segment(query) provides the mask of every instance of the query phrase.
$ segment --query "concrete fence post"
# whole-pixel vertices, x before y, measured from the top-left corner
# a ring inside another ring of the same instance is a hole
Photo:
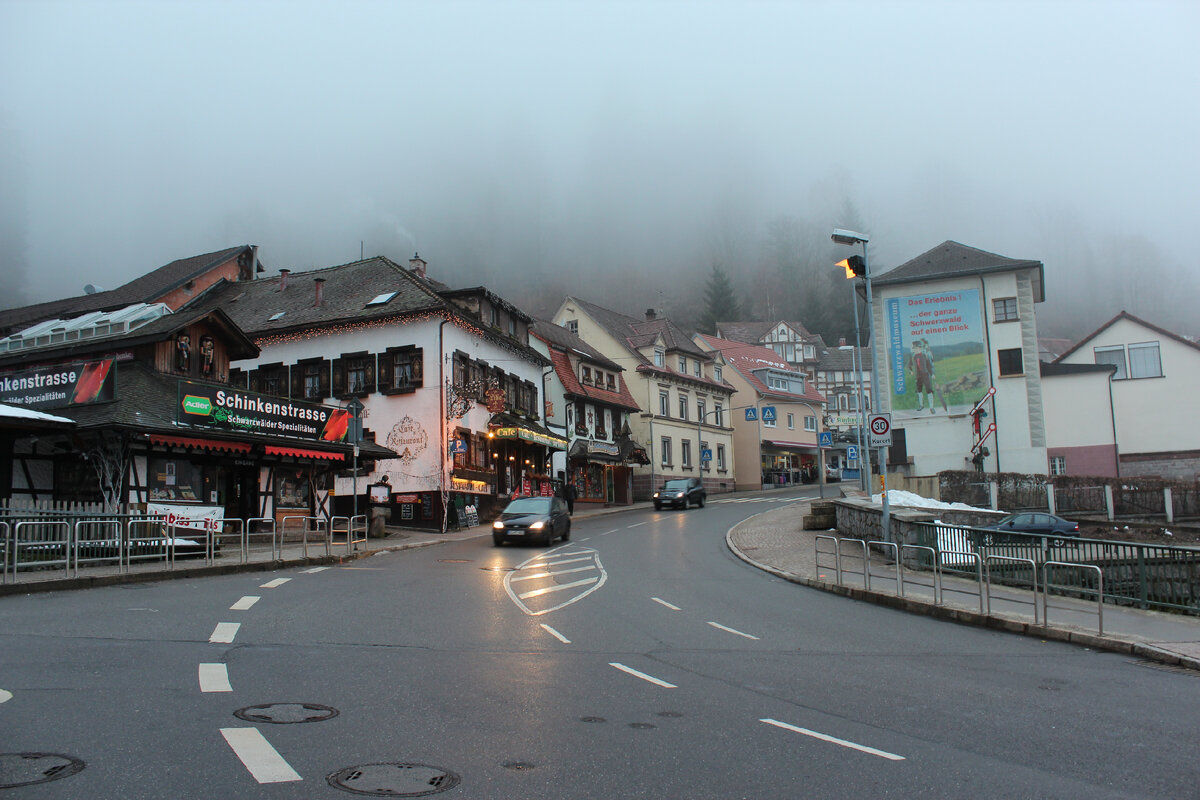
[[[1055,486],[1052,484],[1046,484],[1045,488],[1047,497],[1047,504],[1048,510],[1051,515],[1055,515],[1057,513],[1056,509]]]
[[[1104,488],[1107,517],[1108,521],[1113,521],[1115,518],[1115,510],[1112,484],[1106,484]]]
[[[1169,487],[1164,487],[1163,491],[1164,499],[1164,507],[1166,519],[1169,524],[1174,522],[1172,489]]]
[[[999,490],[998,483],[994,481],[989,481],[989,496],[990,508],[993,510],[998,510],[999,502],[998,503],[999,495]]]

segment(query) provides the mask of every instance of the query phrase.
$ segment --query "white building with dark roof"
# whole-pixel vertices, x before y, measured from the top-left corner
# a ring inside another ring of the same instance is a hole
[[[942,470],[971,468],[974,464],[989,472],[1045,473],[1047,469],[1045,416],[1042,395],[1035,305],[1044,299],[1043,265],[1040,261],[1009,258],[949,240],[874,279],[874,357],[880,382],[875,398],[877,410],[891,414],[894,445],[889,454],[889,469],[916,475],[932,475]],[[982,400],[987,416],[976,419],[970,412]],[[976,462],[971,459],[986,448],[987,454]]]

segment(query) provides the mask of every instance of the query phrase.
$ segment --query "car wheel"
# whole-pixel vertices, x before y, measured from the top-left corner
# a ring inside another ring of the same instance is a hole
[[[571,527],[569,519],[566,526],[566,527],[562,536],[562,541],[566,542],[570,540],[570,529]]]
[[[706,499],[702,494],[699,498],[698,503],[697,502],[698,507],[703,508],[705,504],[705,499]]]
[[[548,547],[552,544],[555,538],[553,526],[548,526],[545,531],[544,535],[543,544]]]
[[[662,510],[662,506],[661,503],[660,503],[655,502],[654,505],[655,510],[660,511]]]
[[[501,536],[493,536],[494,545],[498,547],[503,545],[505,542],[505,538]]]

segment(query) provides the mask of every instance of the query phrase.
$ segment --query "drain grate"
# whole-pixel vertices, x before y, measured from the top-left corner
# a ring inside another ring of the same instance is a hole
[[[460,781],[459,776],[445,769],[428,765],[412,763],[373,763],[344,768],[327,776],[327,781],[332,787],[356,794],[395,797],[416,797],[430,795],[446,791],[458,785]]]
[[[62,754],[30,752],[32,753],[0,753],[0,789],[5,789],[44,783],[71,776],[83,770],[86,765],[82,760]]]
[[[234,716],[250,722],[276,724],[286,724],[316,722],[327,720],[337,716],[338,710],[328,706],[311,703],[271,703],[245,707],[235,711]]]

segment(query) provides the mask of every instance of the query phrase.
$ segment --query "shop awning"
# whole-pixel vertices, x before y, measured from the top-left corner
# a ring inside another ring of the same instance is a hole
[[[150,442],[157,445],[202,448],[219,452],[240,453],[249,453],[252,447],[251,443],[221,440],[154,434],[150,434]]]
[[[341,461],[345,458],[344,453],[305,449],[292,447],[284,447],[268,445],[264,447],[265,453],[269,455],[290,456],[302,458],[309,458]]]
[[[799,449],[814,450],[818,449],[818,445],[814,443],[806,443],[772,440],[765,440],[764,444],[785,449]]]

